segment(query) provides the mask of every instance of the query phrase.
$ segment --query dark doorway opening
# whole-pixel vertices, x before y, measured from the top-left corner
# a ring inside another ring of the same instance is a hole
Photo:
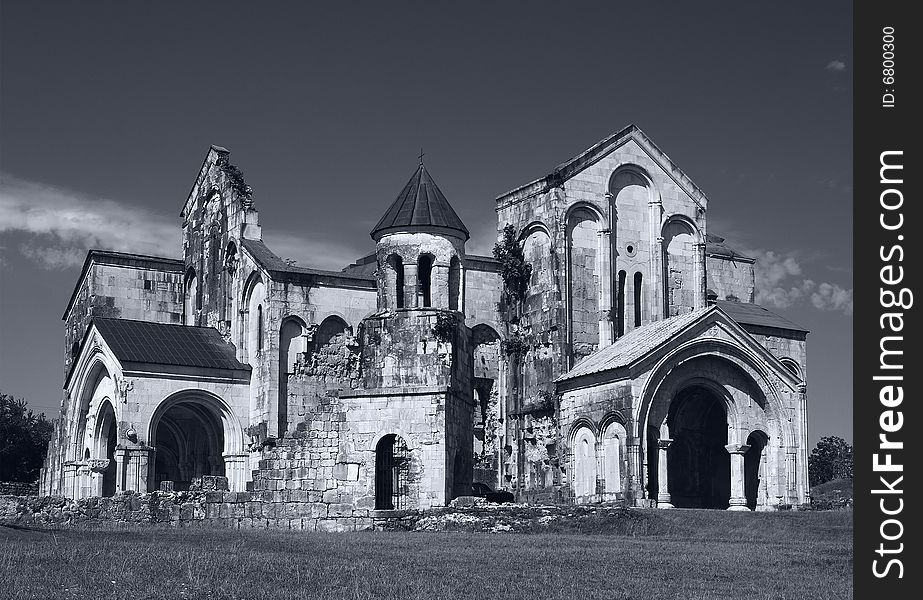
[[[768,437],[763,431],[755,431],[748,436],[747,441],[749,448],[744,457],[744,469],[745,477],[744,482],[745,494],[748,509],[755,510],[758,503],[760,486],[765,475],[761,470],[764,454],[764,450],[768,442]]]
[[[383,437],[376,446],[375,493],[375,508],[381,510],[400,510],[406,508],[408,478],[410,458],[409,452],[403,439],[396,435],[392,434]]]
[[[730,456],[725,447],[728,443],[728,421],[724,402],[715,392],[703,386],[696,385],[685,388],[676,395],[671,403],[668,419],[669,430],[673,441],[668,450],[668,477],[672,504],[677,507],[726,509],[729,505],[730,495]]]
[[[210,408],[195,400],[176,402],[161,416],[156,428],[155,441],[156,452],[154,485],[157,490],[162,481],[174,481],[174,490],[181,491],[188,490],[193,479],[205,475],[225,476],[225,471],[223,455],[224,443],[224,434],[221,421]]]

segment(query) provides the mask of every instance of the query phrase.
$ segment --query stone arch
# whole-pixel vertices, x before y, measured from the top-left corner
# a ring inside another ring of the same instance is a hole
[[[800,381],[804,381],[803,373],[800,365],[797,361],[792,358],[788,357],[782,357],[778,359],[785,367],[797,377]]]
[[[417,306],[424,308],[428,308],[433,306],[434,293],[433,277],[436,258],[432,253],[424,252],[419,255],[417,262],[418,296]]]
[[[95,489],[92,495],[104,497],[113,496],[116,491],[116,466],[115,451],[118,441],[118,423],[115,410],[110,398],[106,396],[100,404],[95,421],[93,445],[94,449],[90,456],[98,462],[90,465],[91,471],[95,473]]]
[[[567,332],[572,362],[576,362],[599,348],[602,323],[600,312],[603,302],[603,291],[609,284],[603,273],[603,266],[607,249],[603,247],[602,231],[606,228],[604,218],[595,206],[584,201],[570,206],[565,215],[566,281]]]
[[[191,265],[185,273],[184,282],[184,323],[187,325],[196,325],[196,313],[201,307],[201,300],[196,271]]]
[[[500,424],[506,412],[500,392],[502,363],[501,358],[501,336],[492,325],[481,323],[471,328],[471,339],[473,370],[473,395],[476,404],[473,413],[473,449],[475,464],[475,481],[495,485],[499,478]]]
[[[239,465],[237,457],[244,452],[244,440],[240,423],[230,407],[220,396],[200,389],[185,389],[172,394],[159,403],[152,415],[147,428],[147,442],[155,449],[154,458],[150,463],[148,477],[149,489],[157,489],[162,481],[173,481],[175,490],[187,489],[193,478],[209,475],[227,476],[232,489],[239,489],[241,480],[245,475]]]
[[[586,503],[595,501],[596,497],[597,461],[596,453],[597,439],[594,431],[584,423],[580,423],[574,430],[572,446],[573,458],[573,486],[576,503]]]
[[[553,265],[551,258],[552,250],[552,238],[545,227],[541,225],[523,231],[526,235],[522,238],[522,245],[525,261],[533,267],[526,297],[526,305],[530,304],[530,299],[537,298],[539,300],[532,300],[532,304],[541,303],[540,294],[554,290],[552,277]]]
[[[377,436],[374,446],[374,473],[375,509],[380,510],[399,510],[413,508],[415,504],[414,500],[412,474],[413,458],[411,448],[400,434],[393,433]]]
[[[247,309],[245,314],[244,333],[244,344],[246,359],[253,368],[258,366],[258,357],[263,348],[265,340],[265,328],[266,316],[265,312],[266,290],[262,277],[258,272],[254,271],[248,278],[245,288],[245,294]]]
[[[602,433],[601,442],[601,460],[603,487],[603,499],[610,501],[618,500],[623,495],[628,483],[627,454],[627,439],[628,435],[621,413],[611,413],[602,419],[600,429]]]
[[[651,217],[649,205],[654,200],[656,192],[653,180],[645,169],[633,163],[625,163],[611,173],[607,186],[610,220],[609,251],[609,270],[612,274],[610,300],[605,308],[614,310],[622,322],[622,333],[634,328],[635,296],[630,291],[633,273],[642,271],[647,279],[654,255],[649,222]],[[626,272],[624,280],[616,280],[615,273]]]
[[[289,407],[289,379],[296,374],[299,364],[303,364],[307,348],[306,336],[307,328],[304,320],[295,315],[290,315],[283,318],[279,330],[279,384],[278,407],[278,434],[283,438],[288,429]]]
[[[747,449],[744,455],[744,493],[746,500],[746,506],[751,510],[755,510],[759,507],[765,507],[769,506],[768,495],[768,483],[769,463],[766,449],[769,444],[769,436],[764,430],[756,429],[748,434],[746,438]]]
[[[95,420],[99,405],[104,398],[116,396],[116,389],[114,377],[115,370],[101,350],[95,350],[80,364],[74,366],[74,371],[82,374],[77,382],[72,395],[76,400],[71,408],[71,414],[72,424],[70,428],[71,439],[74,446],[68,452],[69,460],[81,460],[83,456],[83,449],[88,446],[87,441],[88,428],[91,435],[95,424],[91,424],[91,420]]]
[[[701,263],[705,257],[699,256],[703,251],[701,233],[694,221],[685,215],[673,214],[664,218],[661,228],[663,267],[663,295],[664,317],[670,317],[689,312],[701,306],[700,289],[703,277]]]
[[[405,298],[404,265],[402,257],[398,253],[393,253],[386,258],[384,266],[386,291],[385,298],[385,307],[393,309],[405,308]]]

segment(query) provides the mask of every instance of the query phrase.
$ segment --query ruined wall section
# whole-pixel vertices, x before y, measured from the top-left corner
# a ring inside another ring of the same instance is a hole
[[[180,323],[182,316],[182,262],[178,260],[93,250],[89,254],[82,274],[65,315],[65,348],[64,377],[68,376],[90,322],[95,317],[132,319],[163,323]]]
[[[464,294],[465,322],[470,327],[483,323],[488,324],[497,331],[501,330],[501,319],[499,308],[503,286],[503,282],[499,272],[500,264],[494,258],[467,256],[465,262],[466,276]]]
[[[740,257],[735,258],[709,254],[706,259],[707,279],[706,288],[715,295],[710,299],[737,301],[753,303],[755,296],[755,283],[754,260]]]
[[[232,330],[235,326],[238,307],[234,301],[241,284],[239,262],[241,239],[261,239],[257,212],[252,201],[252,191],[243,179],[241,172],[229,162],[230,152],[212,145],[181,213],[183,232],[183,255],[187,277],[193,272],[197,280],[194,297],[187,305],[186,323],[217,328],[223,335],[234,337]]]

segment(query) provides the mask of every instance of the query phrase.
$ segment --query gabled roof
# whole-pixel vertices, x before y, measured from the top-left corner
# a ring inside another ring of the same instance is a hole
[[[290,264],[275,254],[260,240],[245,239],[241,240],[241,245],[253,258],[259,265],[268,271],[273,278],[278,279],[293,280],[308,285],[320,284],[337,285],[343,285],[375,288],[377,284],[374,276],[346,272],[321,270]]]
[[[521,186],[497,197],[495,201],[499,204],[540,193],[558,185],[600,160],[630,140],[634,140],[647,154],[655,162],[660,165],[682,190],[686,192],[699,206],[707,207],[707,198],[700,188],[636,125],[632,124],[602,140],[580,154],[557,166],[548,175]]]
[[[431,176],[421,163],[402,191],[388,209],[370,234],[376,240],[387,230],[412,228],[420,230],[430,228],[445,230],[452,230],[461,234],[466,241],[470,237],[469,232]]]
[[[249,366],[243,364],[237,360],[234,348],[224,340],[215,328],[168,324],[122,319],[94,318],[92,324],[103,338],[117,359],[122,363],[142,363],[186,367],[194,367],[227,370],[250,370]]]
[[[586,357],[565,374],[558,378],[557,382],[630,365],[652,351],[713,308],[694,311],[675,317],[664,319],[633,329],[604,348]]]
[[[767,348],[752,337],[743,326],[742,322],[723,310],[722,306],[713,305],[706,308],[692,311],[682,315],[661,320],[634,329],[604,348],[588,356],[576,365],[568,372],[557,378],[556,383],[575,379],[588,375],[630,367],[646,357],[651,355],[687,331],[695,327],[701,327],[703,323],[714,323],[723,321],[738,333],[733,335],[742,343],[748,344],[768,361],[774,364],[778,373],[786,377],[793,376]],[[756,305],[747,305],[764,310]]]
[[[716,304],[730,317],[740,324],[767,327],[807,333],[808,330],[763,307],[756,304],[723,300],[717,300]]]

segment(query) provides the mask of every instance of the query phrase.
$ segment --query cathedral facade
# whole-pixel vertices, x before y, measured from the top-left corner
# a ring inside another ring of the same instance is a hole
[[[66,311],[64,394],[61,414],[40,481],[43,493],[79,498],[134,491],[187,490],[204,476],[226,477],[230,491],[271,493],[323,507],[325,517],[430,508],[471,493],[474,481],[513,492],[521,502],[618,502],[641,506],[766,510],[807,501],[806,330],[755,304],[754,262],[706,232],[707,197],[638,127],[628,126],[538,179],[497,197],[498,256],[470,256],[465,249],[470,234],[422,162],[371,233],[376,250],[339,271],[318,270],[281,259],[264,244],[252,192],[224,148],[211,147],[182,209],[182,259],[91,250]]]

